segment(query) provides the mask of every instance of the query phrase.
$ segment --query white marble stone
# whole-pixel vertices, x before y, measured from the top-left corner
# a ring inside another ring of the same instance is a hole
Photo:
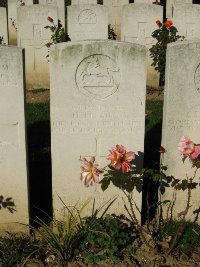
[[[179,35],[183,36],[188,40],[197,39],[195,38],[200,38],[200,26],[199,28],[200,22],[200,5],[196,4],[191,4],[193,5],[187,4],[188,5],[182,4],[178,4],[174,6],[174,10],[173,21],[174,25],[177,29]]]
[[[48,51],[46,45],[50,40],[52,32],[48,29],[43,28],[47,25],[52,25],[47,19],[49,15],[54,21],[58,21],[57,12],[57,7],[50,5],[34,5],[30,6],[24,6],[18,8],[18,46],[25,47],[25,56],[26,78],[26,89],[43,88],[49,88],[49,65],[47,57]]]
[[[4,44],[8,44],[8,38],[7,23],[7,19],[6,8],[2,7],[0,7],[0,36],[3,37],[3,42]]]
[[[167,175],[172,175],[176,178],[181,179],[187,179],[187,175],[191,178],[194,174],[195,168],[192,168],[191,164],[187,159],[184,164],[178,151],[177,146],[182,136],[188,136],[196,143],[200,144],[200,138],[199,134],[200,130],[200,104],[200,41],[184,41],[168,45],[166,68],[166,75],[165,82],[166,80],[164,99],[163,124],[162,135],[162,145],[166,148],[167,152],[164,159],[164,164],[168,166]],[[186,206],[187,192],[182,192],[178,191],[173,213],[177,218],[177,214],[183,211]],[[190,221],[193,218],[192,211],[200,207],[200,190],[198,185],[198,189],[193,191],[191,201],[192,207],[187,217]],[[172,200],[173,190],[167,190],[163,198]],[[198,170],[197,175],[194,181],[199,183],[199,179],[200,171]]]
[[[153,44],[154,40],[151,36],[152,32],[158,28],[156,24],[156,19],[162,21],[163,11],[163,7],[158,5],[141,3],[142,4],[137,4],[133,3],[135,4],[130,4],[123,7],[122,15],[121,32],[121,40],[136,43],[146,45],[150,49]],[[159,76],[158,72],[153,69],[155,68],[151,66],[152,60],[149,55],[148,60],[148,68],[147,81],[147,85],[155,87],[159,87]]]
[[[71,5],[75,5],[90,4],[97,4],[97,0],[71,0]]]
[[[107,8],[101,5],[74,5],[72,6],[68,6],[67,9],[67,22],[68,32],[69,36],[72,41],[76,41],[92,39],[108,39],[108,15]]]
[[[191,0],[167,0],[166,3],[166,17],[169,19],[173,19],[174,10],[174,6],[177,4],[192,4],[193,1]]]
[[[20,223],[27,224],[29,223],[28,200],[27,162],[26,149],[25,118],[24,87],[23,50],[20,48],[4,46],[0,46],[0,91],[1,93],[0,102],[0,165],[1,195],[5,198],[12,197],[16,206],[16,212],[12,213],[5,209],[1,210],[0,230],[15,231],[17,232],[21,227]]]
[[[61,21],[62,26],[65,28],[65,5],[64,0],[39,0],[39,4],[41,4],[45,5],[45,4],[49,5],[53,5],[58,7],[58,19],[62,20]]]
[[[19,0],[8,0],[8,22],[9,40],[9,44],[12,45],[17,45],[17,32],[15,28],[12,24],[12,22],[13,20],[17,29],[17,8],[21,6],[21,1]],[[31,5],[33,4],[33,0],[23,0],[23,3],[25,3],[25,5]]]
[[[58,198],[57,193],[67,205],[73,205],[79,200],[81,202],[91,197],[95,197],[96,201],[96,207],[98,207],[105,201],[116,195],[120,195],[118,199],[109,211],[120,213],[124,213],[123,201],[121,199],[120,190],[111,186],[108,191],[104,192],[100,189],[100,185],[96,187],[86,188],[80,180],[80,156],[90,159],[90,156],[96,156],[97,162],[103,167],[109,163],[106,159],[109,149],[119,144],[124,145],[128,151],[139,151],[143,152],[144,146],[145,97],[146,93],[146,67],[147,49],[143,46],[119,41],[96,41],[74,42],[63,44],[56,44],[52,50],[50,59],[51,83],[50,94],[51,104],[51,140],[52,162],[52,175],[54,202],[54,207],[57,215],[61,210],[63,205]],[[135,192],[137,205],[141,208],[141,194]],[[142,167],[142,156],[140,155],[137,166]]]
[[[125,5],[129,4],[129,0],[104,0],[103,3],[108,9],[108,22],[114,30],[115,34],[117,34],[116,40],[121,40],[121,23],[122,9],[123,5]]]

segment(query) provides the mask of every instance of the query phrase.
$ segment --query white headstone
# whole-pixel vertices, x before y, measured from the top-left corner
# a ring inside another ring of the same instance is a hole
[[[7,23],[7,19],[6,8],[2,7],[0,7],[0,37],[3,37],[3,42],[4,44],[8,44],[8,38]]]
[[[58,19],[62,20],[61,21],[61,23],[65,29],[65,5],[64,0],[39,0],[39,4],[44,4],[45,6],[45,4],[57,6],[58,8]]]
[[[172,175],[178,179],[187,179],[187,174],[189,178],[193,176],[195,169],[192,165],[187,159],[183,165],[183,163],[177,148],[178,144],[183,136],[189,136],[195,143],[200,144],[200,138],[199,134],[200,130],[200,104],[200,41],[185,41],[172,44],[168,46],[166,67],[164,105],[162,139],[162,145],[166,148],[167,152],[164,159],[164,164],[168,166],[167,175]],[[178,191],[173,213],[176,216],[186,208],[187,190],[183,192]],[[192,216],[192,211],[200,207],[200,200],[199,196],[200,192],[199,185],[197,190],[192,190],[191,208],[187,219],[192,220],[193,214]],[[168,189],[163,198],[172,200],[172,190]],[[194,181],[195,182],[199,183],[199,179],[200,171],[198,170],[197,175]]]
[[[72,41],[82,40],[95,39],[108,39],[108,17],[107,8],[101,5],[74,5],[72,6],[68,6],[67,9],[67,20],[68,32],[69,36]]]
[[[166,3],[166,17],[169,19],[173,19],[174,10],[174,6],[177,4],[191,4],[194,2],[191,0],[167,0]]]
[[[125,5],[129,4],[129,0],[104,0],[103,3],[108,9],[108,22],[114,30],[115,34],[117,34],[116,40],[121,40],[121,23],[122,9],[123,5]]]
[[[16,27],[17,29],[17,8],[21,6],[22,4],[22,2],[19,0],[8,0],[8,21],[9,39],[9,44],[12,45],[17,45],[17,32],[15,28]],[[23,0],[23,2],[26,5],[31,5],[33,4],[33,0]],[[12,25],[12,21],[15,25],[15,26]]]
[[[110,148],[115,147],[117,143],[124,145],[128,151],[139,151],[143,152],[144,144],[145,90],[146,92],[146,63],[147,51],[144,46],[124,42],[108,41],[87,41],[83,42],[75,42],[55,45],[51,53],[51,57],[50,61],[51,67],[51,87],[50,91],[51,97],[51,127],[52,171],[54,202],[56,213],[61,210],[62,205],[55,194],[58,194],[67,205],[74,205],[78,200],[82,201],[90,197],[94,196],[99,206],[103,202],[111,198],[115,195],[119,195],[119,190],[113,187],[103,193],[99,186],[96,188],[86,188],[80,180],[80,156],[90,158],[90,156],[96,156],[97,161],[102,168],[108,163],[106,157]],[[120,196],[112,208],[117,214],[123,213],[124,209]],[[141,208],[141,194],[136,192],[137,204]],[[142,165],[142,158],[140,157],[140,168]]]
[[[75,5],[90,4],[97,4],[97,0],[71,0],[71,5]]]
[[[174,6],[174,10],[173,21],[174,25],[177,29],[179,35],[183,36],[188,40],[197,39],[195,38],[200,38],[200,26],[199,28],[200,22],[200,5],[196,4],[188,5],[182,4],[178,4]]]
[[[47,57],[48,51],[46,45],[50,40],[52,32],[48,29],[43,28],[47,25],[53,25],[46,19],[49,15],[53,20],[57,22],[57,7],[50,5],[33,5],[31,6],[24,6],[18,8],[18,46],[25,47],[25,56],[26,78],[26,85],[27,89],[40,88],[49,88],[49,65]]]
[[[154,41],[151,35],[154,30],[158,29],[158,26],[156,24],[156,20],[162,21],[163,13],[163,7],[158,5],[140,3],[142,4],[137,4],[133,3],[135,4],[130,4],[123,7],[121,33],[121,40],[146,45],[148,49],[152,46]],[[153,69],[155,68],[151,66],[152,60],[149,55],[148,64],[147,85],[155,87],[159,87],[159,74]]]
[[[24,110],[25,106],[24,99],[24,85],[23,50],[20,48],[4,46],[0,46],[0,89],[1,93],[0,102],[0,164],[1,195],[5,198],[12,197],[16,206],[16,212],[12,213],[5,209],[1,210],[0,230],[17,231],[22,227],[17,223],[29,224],[28,206],[28,193],[26,145],[25,122],[25,117]]]

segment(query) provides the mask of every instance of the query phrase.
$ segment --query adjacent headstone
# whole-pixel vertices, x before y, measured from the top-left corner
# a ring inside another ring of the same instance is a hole
[[[1,93],[0,102],[0,166],[1,195],[5,198],[10,197],[13,199],[16,206],[16,212],[11,213],[6,209],[1,209],[0,230],[15,231],[21,230],[22,225],[19,224],[22,223],[28,225],[29,222],[28,199],[27,163],[26,148],[25,119],[24,88],[23,49],[14,47],[0,46],[0,89]]]
[[[22,1],[20,0],[8,0],[8,21],[9,39],[9,44],[12,45],[17,45],[17,8],[21,6],[22,5]],[[26,5],[31,5],[33,4],[33,0],[23,0],[23,3]]]
[[[151,35],[153,31],[157,29],[156,20],[162,21],[163,11],[163,7],[158,5],[141,3],[142,4],[137,4],[133,3],[135,4],[130,4],[123,7],[122,16],[121,36],[123,41],[126,41],[140,44],[145,45],[148,49],[152,46],[154,41]],[[147,85],[155,87],[159,87],[159,74],[154,69],[151,65],[152,61],[149,55],[148,60],[148,68],[147,81]]]
[[[119,190],[110,187],[104,194],[98,185],[96,188],[86,188],[80,180],[80,156],[90,159],[91,156],[96,156],[97,162],[103,167],[108,164],[106,157],[110,148],[115,147],[117,143],[124,145],[128,151],[139,151],[143,152],[144,144],[145,95],[146,87],[146,65],[147,51],[145,47],[140,45],[123,42],[109,41],[86,41],[84,42],[75,42],[55,45],[51,53],[50,63],[51,65],[51,87],[50,91],[51,97],[51,132],[52,168],[54,203],[56,214],[62,210],[62,204],[56,195],[58,194],[67,205],[73,205],[79,200],[81,202],[91,197],[95,197],[98,207],[105,201],[112,198],[115,195],[119,195]],[[111,209],[118,214],[124,212],[123,201],[119,197]],[[136,200],[138,207],[141,208],[141,194],[135,192]],[[138,160],[138,165],[142,166],[142,157],[141,154]]]
[[[71,5],[75,5],[90,4],[97,4],[97,0],[71,0]]]
[[[188,40],[197,39],[195,38],[200,38],[200,26],[199,28],[200,22],[200,5],[196,4],[186,4],[188,5],[182,4],[178,4],[174,6],[174,10],[173,21],[174,25],[177,29],[179,35],[183,36]]]
[[[3,42],[4,44],[8,44],[8,38],[7,23],[7,19],[6,8],[2,7],[0,7],[0,37],[3,37]]]
[[[72,6],[68,6],[67,9],[67,20],[68,32],[69,36],[72,41],[82,40],[95,39],[108,39],[108,15],[107,8],[101,5],[74,5]]]
[[[58,7],[58,19],[62,20],[61,21],[61,23],[65,29],[65,4],[64,0],[39,0],[39,4],[44,4],[45,6],[45,4],[49,5],[53,5]]]
[[[169,19],[173,19],[174,11],[174,6],[177,4],[191,4],[194,2],[191,0],[167,0],[166,3],[166,17]],[[183,16],[182,19],[184,18]]]
[[[18,8],[18,46],[25,47],[25,56],[26,78],[26,85],[27,89],[42,88],[49,88],[49,65],[47,57],[48,49],[46,45],[50,40],[52,32],[48,29],[43,28],[47,25],[53,25],[46,19],[49,15],[54,21],[58,21],[57,14],[57,7],[50,5],[33,5],[31,6],[24,6]]]
[[[121,40],[121,23],[122,9],[123,5],[125,5],[129,4],[129,0],[104,0],[103,3],[108,9],[108,22],[114,30],[115,34],[117,35],[116,39],[119,40]]]
[[[200,41],[184,41],[171,44],[168,46],[166,67],[164,105],[164,111],[162,137],[162,144],[165,148],[167,152],[164,156],[164,164],[168,166],[167,175],[172,175],[178,179],[187,179],[193,176],[196,168],[192,168],[192,164],[187,160],[183,163],[178,151],[177,147],[182,136],[188,136],[196,143],[200,143],[200,138],[199,134],[200,130],[200,117],[199,119],[200,110]],[[187,190],[183,192],[178,191],[176,195],[176,201],[173,210],[173,215],[177,217],[177,214],[185,210],[187,202]],[[192,212],[200,207],[200,190],[198,185],[198,190],[192,190],[191,207],[190,211],[186,219],[191,220],[197,215]],[[164,199],[168,199],[173,200],[173,190],[167,189],[164,195]],[[199,179],[200,171],[198,170],[194,182],[199,183]]]

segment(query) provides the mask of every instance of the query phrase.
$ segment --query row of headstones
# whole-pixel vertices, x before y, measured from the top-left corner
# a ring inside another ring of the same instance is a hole
[[[96,3],[96,0],[88,0],[83,2],[79,1],[72,2],[72,6],[68,7],[68,32],[72,41],[94,39],[108,39],[108,24],[107,7],[109,12],[110,22],[122,40],[145,45],[150,48],[153,43],[151,33],[155,30],[157,26],[154,22],[158,19],[162,20],[163,10],[161,6],[156,5],[152,5],[152,0],[145,1],[137,3],[126,5],[130,1],[126,0],[120,0],[116,1],[104,0],[104,6],[98,5],[89,5],[86,9],[86,5],[77,5],[77,4],[89,2],[89,4]],[[48,6],[34,5],[30,5],[32,2],[27,0],[26,5],[18,9],[18,20],[17,24],[18,30],[18,46],[25,47],[26,59],[26,85],[27,89],[40,88],[49,88],[49,70],[47,58],[48,51],[45,45],[50,41],[51,31],[43,28],[51,23],[47,21],[47,16],[51,16],[56,22],[58,17],[64,22],[64,1],[59,1],[58,11],[55,5],[57,1],[50,1]],[[189,39],[200,37],[198,28],[200,17],[200,6],[196,5],[174,5],[175,0],[167,2],[171,9],[171,16],[174,16],[173,20],[179,31],[180,35],[184,35]],[[159,75],[151,65],[152,62],[149,56],[148,65],[147,85],[157,87],[159,84]],[[16,0],[13,0],[8,6],[8,17],[16,17]],[[48,2],[40,0],[41,5]],[[190,0],[184,0],[187,4]],[[10,38],[12,38],[12,34],[10,30]],[[122,10],[122,5],[125,5],[123,11]],[[37,16],[37,23],[34,21]],[[11,28],[14,32],[14,27]],[[183,17],[185,22],[183,24]]]
[[[51,98],[51,140],[53,202],[54,210],[59,219],[63,206],[57,196],[58,194],[67,205],[72,205],[94,196],[99,206],[116,195],[120,196],[110,210],[117,214],[124,213],[123,202],[117,189],[113,186],[103,193],[99,186],[92,188],[86,188],[80,180],[80,156],[89,158],[94,155],[101,168],[108,164],[106,157],[109,149],[118,144],[122,144],[130,151],[141,152],[137,161],[137,166],[142,167],[142,154],[144,150],[145,110],[147,49],[143,46],[135,44],[102,40],[103,41],[88,41],[77,43],[64,43],[55,45],[51,53],[51,84],[50,88]],[[0,104],[0,167],[1,195],[12,197],[16,205],[16,212],[12,215],[6,210],[1,210],[0,228],[8,230],[20,230],[20,225],[15,222],[29,224],[29,208],[28,187],[28,174],[26,146],[24,99],[24,52],[21,48],[5,46],[0,46],[0,89],[1,93]],[[183,135],[189,135],[194,142],[199,142],[200,120],[199,121],[200,107],[200,41],[184,41],[168,46],[167,63],[162,142],[167,151],[165,162],[168,166],[167,174],[173,175],[177,178],[185,178],[193,171],[190,165],[183,165],[176,146]],[[181,211],[186,203],[186,199],[179,192],[174,209],[175,214]],[[192,196],[192,210],[200,206],[199,188]],[[136,204],[141,208],[142,194],[135,192]],[[166,198],[171,197],[172,191],[168,190],[165,194]]]

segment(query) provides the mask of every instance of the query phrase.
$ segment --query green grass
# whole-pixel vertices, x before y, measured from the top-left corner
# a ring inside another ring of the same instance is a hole
[[[146,133],[151,130],[158,124],[162,122],[162,115],[163,101],[155,100],[157,101],[151,100],[147,100],[146,103],[146,126],[145,131]]]
[[[37,122],[48,121],[50,120],[50,103],[48,102],[44,102],[46,103],[27,103],[26,105],[27,123],[28,124],[33,124]]]

